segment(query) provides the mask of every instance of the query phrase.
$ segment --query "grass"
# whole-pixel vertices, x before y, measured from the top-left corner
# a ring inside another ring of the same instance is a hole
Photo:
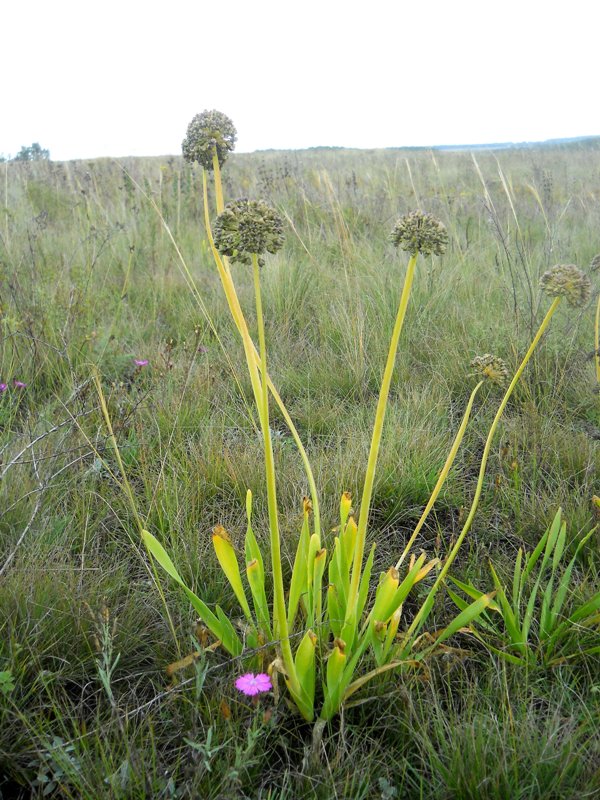
[[[0,689],[0,789],[6,797],[58,797],[481,798],[592,797],[599,793],[600,672],[596,655],[571,666],[514,668],[490,656],[472,636],[454,637],[452,650],[415,675],[383,676],[325,731],[326,760],[309,768],[305,758],[311,730],[280,703],[264,697],[256,707],[232,688],[243,665],[207,651],[170,683],[165,666],[199,647],[192,612],[169,582],[161,583],[176,635],[171,630],[122,492],[98,457],[117,473],[92,381],[92,364],[99,370],[128,477],[147,528],[162,537],[186,581],[209,602],[234,607],[211,549],[210,530],[222,523],[241,546],[245,489],[254,492],[254,531],[266,542],[268,525],[260,439],[242,354],[211,260],[202,223],[200,175],[177,158],[7,165],[0,219],[0,379],[11,387],[0,396],[0,442],[3,501],[0,517],[0,671],[11,671],[15,688]],[[481,352],[496,352],[515,370],[544,312],[535,289],[540,273],[557,262],[586,267],[599,249],[600,197],[594,177],[600,168],[600,149],[574,145],[478,154],[418,151],[313,151],[232,156],[223,175],[226,197],[263,196],[292,221],[282,253],[264,267],[262,279],[269,369],[305,443],[321,490],[325,541],[330,546],[342,490],[360,497],[379,382],[394,318],[402,269],[387,236],[397,217],[419,205],[444,220],[452,241],[445,257],[420,261],[396,364],[374,491],[370,529],[380,542],[375,569],[394,564],[432,489],[473,387],[468,361]],[[570,542],[595,522],[591,496],[598,493],[600,422],[593,357],[595,298],[574,314],[561,306],[507,408],[491,453],[479,510],[452,572],[489,592],[488,559],[507,582],[519,547],[533,548],[561,505]],[[478,395],[463,447],[418,543],[431,556],[445,557],[459,533],[474,491],[479,461],[499,397],[486,390]],[[301,465],[283,421],[272,409],[284,567],[291,571],[306,485]],[[582,552],[572,576],[573,604],[600,588],[597,533]],[[205,313],[191,295],[176,251],[151,201],[162,213],[200,290]],[[243,309],[254,326],[252,280],[234,268]],[[453,614],[450,598],[439,596],[433,613],[439,626]],[[150,366],[136,370],[133,358],[149,358]]]

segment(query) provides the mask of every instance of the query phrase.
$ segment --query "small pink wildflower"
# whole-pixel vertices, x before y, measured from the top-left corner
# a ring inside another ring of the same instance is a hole
[[[134,359],[134,363],[139,367],[143,367],[148,365],[150,360],[146,359]]]
[[[0,393],[2,393],[6,391],[8,387],[9,386],[5,383],[0,383]]]
[[[252,673],[248,673],[241,676],[236,680],[235,685],[239,691],[248,696],[254,696],[260,693],[266,692],[272,689],[272,684],[269,675],[262,673],[255,675]]]
[[[27,384],[21,381],[17,380],[14,381],[14,386],[17,388],[21,389],[26,388]]]

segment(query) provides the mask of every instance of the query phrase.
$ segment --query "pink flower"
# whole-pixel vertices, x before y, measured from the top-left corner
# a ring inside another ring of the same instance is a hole
[[[22,389],[26,387],[28,385],[27,384],[23,382],[18,380],[14,380],[14,386],[17,388]]]
[[[252,673],[248,673],[241,676],[236,680],[235,685],[238,690],[244,694],[250,696],[254,696],[260,693],[266,692],[272,689],[272,685],[270,677],[266,674],[262,673],[255,675]]]
[[[8,387],[6,383],[0,383],[0,393],[2,393],[7,390]]]
[[[148,365],[149,363],[150,362],[146,359],[134,359],[134,363],[139,367],[143,367]]]

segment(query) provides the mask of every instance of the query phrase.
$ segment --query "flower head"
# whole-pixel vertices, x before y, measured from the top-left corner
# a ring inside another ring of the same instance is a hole
[[[600,270],[600,254],[596,254],[592,259],[590,265],[590,270],[594,272]]]
[[[21,389],[26,388],[27,384],[19,380],[14,380],[14,384],[15,388],[17,388]]]
[[[9,386],[5,383],[0,383],[0,393],[2,393],[6,391],[8,387]]]
[[[584,305],[588,300],[591,294],[591,281],[576,265],[558,265],[545,272],[540,279],[540,288],[547,294],[551,296],[565,296],[569,305],[576,307]]]
[[[431,215],[418,211],[413,211],[399,219],[392,230],[391,239],[394,245],[413,254],[419,252],[423,255],[435,254],[440,255],[445,252],[448,241],[448,236],[445,226],[438,220]]]
[[[182,143],[183,156],[185,160],[192,162],[196,161],[209,171],[213,171],[213,155],[216,151],[220,167],[224,163],[230,152],[234,150],[237,132],[230,118],[217,110],[205,111],[194,116],[188,127],[186,137]]]
[[[497,385],[502,386],[506,381],[508,377],[508,369],[506,363],[500,358],[494,355],[488,353],[472,359],[471,366],[475,368],[478,374]]]
[[[217,218],[214,225],[214,241],[218,251],[234,260],[250,265],[252,253],[260,256],[266,252],[276,253],[284,243],[283,221],[274,209],[264,202],[242,198],[227,204],[222,212]],[[259,258],[259,263],[263,264],[265,259]]]
[[[266,692],[272,689],[272,684],[269,675],[262,673],[255,675],[252,673],[248,673],[239,677],[235,683],[237,689],[244,694],[248,696],[254,696],[258,694]]]
[[[134,359],[134,362],[137,367],[143,367],[148,365],[150,360],[146,359]]]

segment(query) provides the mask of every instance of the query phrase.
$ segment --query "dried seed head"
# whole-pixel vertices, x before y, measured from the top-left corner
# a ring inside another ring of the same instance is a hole
[[[448,235],[445,227],[439,220],[428,214],[416,210],[398,219],[392,231],[391,239],[395,246],[412,254],[419,252],[423,255],[435,254],[440,255],[445,252],[448,241]]]
[[[592,259],[590,265],[590,270],[594,272],[600,270],[600,254],[596,254]]]
[[[210,111],[206,110],[194,117],[188,127],[186,137],[182,143],[183,156],[185,160],[192,162],[196,161],[209,171],[213,171],[213,155],[216,151],[220,167],[224,163],[230,152],[234,149],[237,133],[232,121],[224,114],[215,110]]]
[[[591,281],[576,265],[557,265],[544,273],[540,279],[540,288],[547,294],[551,296],[565,296],[569,305],[575,307],[584,305],[589,300],[591,293]]]
[[[259,264],[263,265],[264,259],[260,258],[265,252],[276,253],[284,243],[283,221],[274,209],[264,202],[241,198],[226,205],[223,211],[217,218],[214,225],[214,242],[220,253],[229,257],[233,260],[250,265],[252,253],[259,256]]]
[[[475,368],[478,374],[497,385],[501,386],[505,384],[508,377],[508,371],[506,363],[500,358],[494,355],[488,353],[477,357],[472,360],[471,366]]]

